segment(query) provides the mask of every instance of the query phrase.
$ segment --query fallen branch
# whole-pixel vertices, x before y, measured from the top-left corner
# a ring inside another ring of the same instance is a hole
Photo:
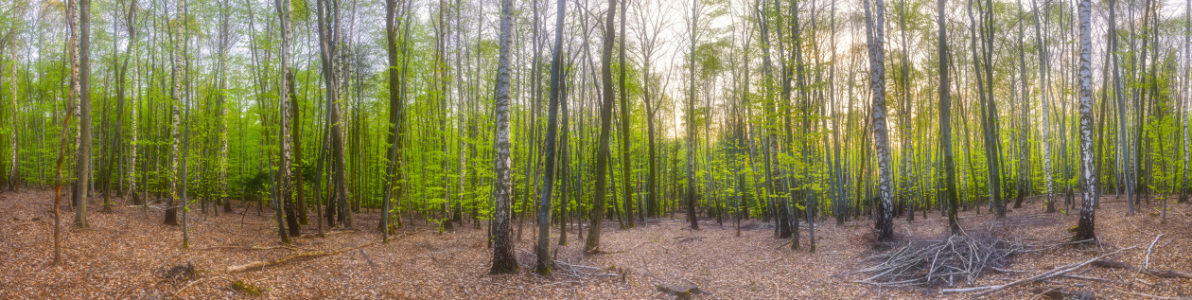
[[[1095,277],[1086,276],[1070,274],[1064,274],[1063,277],[1068,278],[1086,280],[1104,282],[1109,283],[1113,283],[1126,284],[1120,281],[1101,278]]]
[[[348,230],[342,230],[328,231],[324,233],[322,237],[324,237],[336,234],[347,233],[355,233],[360,231],[350,229]],[[312,233],[310,234],[303,235],[296,237],[299,238],[306,238],[317,237],[319,233]]]
[[[1186,297],[1178,297],[1161,296],[1141,293],[1126,291],[1121,292],[1123,293],[1138,296],[1156,299],[1167,300],[1192,300],[1192,298]]]
[[[628,249],[616,251],[608,252],[605,254],[610,254],[623,253],[628,252],[634,250],[639,247],[647,243],[648,242],[642,242]]]
[[[283,245],[263,247],[254,247],[231,245],[218,245],[216,246],[207,247],[203,248],[195,248],[192,250],[202,250],[225,249],[232,249],[255,250],[265,250],[284,249],[296,251],[310,251],[309,249],[301,248],[296,246],[290,245]]]
[[[1157,270],[1146,268],[1141,271],[1141,273],[1161,278],[1179,278],[1192,279],[1192,273],[1180,271],[1168,270]],[[1101,259],[1102,260],[1095,261],[1092,266],[1111,269],[1134,269],[1135,267],[1128,263],[1118,261]]]
[[[301,259],[315,258],[334,255],[370,246],[377,244],[377,241],[362,245],[353,247],[342,248],[342,249],[331,251],[318,251],[301,253],[277,259],[255,262],[243,265],[226,267],[226,272],[231,273],[245,271],[252,269],[258,269],[291,261]]]
[[[174,298],[178,298],[178,296],[182,291],[199,282],[207,281],[217,279],[226,279],[228,278],[222,276],[218,276],[216,277],[206,278],[192,281],[186,285],[174,292],[173,295]]]
[[[1154,246],[1158,241],[1164,234],[1158,234],[1152,242],[1148,247],[1146,253],[1143,265],[1139,266],[1139,267],[1135,274],[1132,278],[1136,278],[1138,274],[1142,273],[1145,269],[1149,269],[1149,264],[1150,256],[1152,252]]]
[[[1111,253],[1105,254],[1089,260],[1079,263],[1066,265],[1028,278],[1022,279],[1009,283],[1001,285],[987,286],[967,288],[947,289],[940,290],[944,293],[953,293],[976,292],[973,296],[982,296],[1002,290],[1006,288],[1032,282],[1045,280],[1071,272],[1091,264],[1096,261],[1109,256],[1115,255],[1125,250],[1136,248],[1137,246],[1121,249]]]

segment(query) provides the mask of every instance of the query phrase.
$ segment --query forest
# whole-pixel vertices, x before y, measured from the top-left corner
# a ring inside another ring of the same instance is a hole
[[[99,298],[462,299],[878,299],[974,298],[997,299],[1189,299],[1192,295],[1192,205],[1189,199],[1189,107],[1192,103],[1192,0],[13,0],[0,2],[0,267],[0,298],[87,299]]]

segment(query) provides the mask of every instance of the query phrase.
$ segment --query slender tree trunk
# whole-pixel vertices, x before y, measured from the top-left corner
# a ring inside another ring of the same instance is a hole
[[[629,129],[629,125],[631,120],[628,104],[628,88],[626,85],[626,70],[628,66],[626,62],[626,53],[625,49],[627,41],[624,37],[627,35],[626,28],[626,16],[627,12],[626,5],[626,1],[621,1],[621,15],[620,19],[621,41],[619,44],[619,81],[620,101],[619,116],[621,121],[619,123],[620,127],[619,132],[621,139],[622,172],[623,196],[625,211],[624,213],[628,216],[627,221],[627,227],[631,228],[634,227],[634,219],[632,216],[633,211],[632,190],[630,178],[631,161],[630,152],[630,139],[632,135]]]
[[[554,49],[552,56],[549,110],[547,130],[544,147],[545,161],[545,177],[542,181],[538,212],[538,224],[539,228],[537,245],[535,249],[537,258],[537,271],[540,275],[549,276],[553,265],[550,250],[550,238],[551,204],[556,164],[555,142],[558,130],[557,126],[558,109],[562,85],[562,33],[564,29],[564,17],[566,13],[565,0],[557,0],[557,15]]]
[[[178,164],[179,160],[180,134],[178,131],[180,120],[180,106],[182,102],[181,85],[183,81],[182,76],[183,59],[182,54],[182,33],[181,26],[174,24],[172,44],[173,44],[171,56],[173,65],[172,76],[171,98],[173,102],[169,104],[170,110],[170,134],[172,149],[170,152],[170,163],[169,172],[170,176],[169,191],[169,197],[164,219],[164,223],[168,225],[178,225],[176,202],[179,198],[178,190],[179,172]],[[180,11],[176,17],[182,17]]]
[[[1049,61],[1048,55],[1049,49],[1042,36],[1041,23],[1039,16],[1040,10],[1037,4],[1036,0],[1031,0],[1033,6],[1035,35],[1039,54],[1040,82],[1040,102],[1042,122],[1041,126],[1041,138],[1040,142],[1042,162],[1044,171],[1043,178],[1045,182],[1046,190],[1046,213],[1055,213],[1054,198],[1054,192],[1052,176],[1052,167],[1050,149],[1050,139],[1049,135],[1050,123],[1050,114],[1048,110],[1049,100],[1049,94],[1047,90],[1048,85]],[[1111,40],[1110,45],[1114,44]]]
[[[230,5],[228,0],[224,0],[220,5],[221,13],[219,62],[220,66],[219,82],[220,88],[216,106],[217,114],[217,123],[219,150],[217,166],[218,187],[217,204],[222,203],[224,212],[229,213],[233,212],[230,200],[227,193],[228,161],[228,141],[227,118],[228,111],[227,106],[228,90],[227,69],[227,50],[230,46],[229,41],[230,22],[229,24]],[[130,35],[133,30],[130,23]]]
[[[290,180],[290,165],[289,132],[290,94],[287,90],[288,82],[292,81],[292,77],[288,76],[291,58],[290,47],[291,32],[290,15],[290,0],[275,0],[275,7],[279,17],[281,32],[280,59],[281,80],[277,87],[281,91],[277,93],[279,97],[278,106],[278,128],[279,162],[277,168],[277,177],[274,182],[276,193],[273,197],[276,218],[279,225],[279,236],[284,243],[289,243],[290,239],[285,220],[288,200],[290,196],[289,188]],[[326,93],[331,94],[330,90]]]
[[[600,252],[599,246],[600,242],[601,224],[604,218],[605,205],[604,200],[607,191],[605,186],[608,175],[606,174],[609,161],[609,140],[611,128],[611,113],[614,100],[611,64],[615,33],[616,0],[609,0],[609,8],[607,14],[601,59],[601,82],[602,86],[600,112],[601,126],[596,153],[594,197],[590,214],[590,221],[589,234],[585,242],[584,251],[588,253]]]
[[[54,258],[51,265],[58,265],[61,261],[61,218],[62,172],[62,166],[66,156],[68,134],[73,113],[71,104],[79,94],[79,87],[78,83],[80,75],[79,69],[78,18],[79,10],[77,0],[68,0],[66,10],[66,17],[70,31],[68,45],[70,72],[70,86],[68,93],[65,117],[63,123],[62,132],[60,141],[56,171],[56,183],[54,209]]]
[[[947,0],[937,0],[937,25],[939,32],[939,107],[940,141],[943,163],[946,175],[946,181],[943,195],[947,204],[949,226],[951,234],[955,235],[963,233],[957,221],[957,208],[959,204],[957,193],[955,165],[953,157],[950,118],[950,92],[949,61],[950,55],[947,43],[947,29],[945,4]]]
[[[694,176],[695,170],[694,160],[696,148],[696,141],[697,137],[695,123],[695,109],[694,105],[695,99],[695,83],[696,79],[695,72],[695,49],[698,42],[697,29],[699,17],[698,6],[699,8],[699,0],[692,0],[692,11],[690,29],[691,36],[689,58],[690,62],[689,69],[689,85],[685,116],[686,134],[685,143],[687,147],[686,157],[687,165],[686,177],[687,187],[685,195],[687,210],[687,217],[691,229],[695,230],[699,229],[695,206],[696,204],[696,193]]]
[[[320,52],[324,81],[326,99],[329,105],[330,138],[332,154],[332,170],[333,194],[336,202],[338,221],[348,228],[353,227],[352,204],[349,197],[345,161],[344,131],[341,110],[344,104],[341,100],[342,92],[341,88],[342,80],[341,76],[342,66],[340,62],[341,54],[341,46],[340,5],[338,0],[321,0],[317,2],[319,20]]]
[[[86,228],[90,226],[87,218],[88,190],[90,186],[91,164],[91,111],[90,88],[90,16],[91,0],[79,0],[79,28],[80,32],[79,45],[79,83],[80,93],[78,94],[80,110],[78,152],[76,156],[76,191],[74,200],[77,204],[74,222],[77,227]]]
[[[1183,170],[1180,182],[1179,196],[1178,203],[1186,203],[1188,199],[1188,191],[1189,153],[1189,143],[1187,105],[1192,102],[1192,1],[1186,1],[1185,18],[1185,41],[1184,39],[1185,68],[1183,77],[1184,87],[1184,92],[1181,105],[1178,109],[1185,114],[1177,122],[1181,125],[1182,129],[1183,159]]]
[[[1016,182],[1018,187],[1014,208],[1021,208],[1023,199],[1030,191],[1030,186],[1029,177],[1031,173],[1029,170],[1030,166],[1029,161],[1029,132],[1028,127],[1029,121],[1027,117],[1029,113],[1028,89],[1026,75],[1024,41],[1024,24],[1023,15],[1025,14],[1021,2],[1023,0],[1018,0],[1018,33],[1019,83],[1021,108],[1019,113],[1021,114],[1021,123],[1019,126],[1020,143],[1019,172],[1018,178]]]

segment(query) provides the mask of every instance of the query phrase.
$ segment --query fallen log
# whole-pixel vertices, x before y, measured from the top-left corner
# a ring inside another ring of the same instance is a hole
[[[373,242],[357,246],[344,248],[332,251],[322,251],[306,252],[271,260],[261,261],[235,266],[230,266],[225,269],[228,273],[240,272],[249,270],[260,269],[266,267],[301,259],[308,259],[334,255],[370,246],[377,244],[377,242]]]

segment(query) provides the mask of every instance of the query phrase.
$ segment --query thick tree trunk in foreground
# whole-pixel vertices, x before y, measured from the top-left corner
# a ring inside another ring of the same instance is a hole
[[[870,83],[873,98],[871,114],[876,152],[878,156],[879,178],[878,186],[880,201],[879,217],[875,220],[878,239],[884,241],[894,239],[892,218],[893,220],[891,169],[889,140],[886,120],[883,40],[884,36],[884,5],[883,0],[874,0],[876,12],[871,12],[868,0],[864,0],[864,7],[868,37],[869,59],[871,70],[871,78]]]
[[[1095,239],[1095,210],[1094,206],[1097,201],[1095,159],[1092,149],[1092,140],[1093,122],[1091,98],[1091,87],[1092,81],[1091,74],[1091,31],[1090,26],[1091,4],[1090,0],[1082,0],[1079,7],[1080,21],[1080,64],[1079,69],[1080,79],[1080,131],[1083,175],[1082,180],[1085,186],[1083,194],[1081,213],[1076,234],[1075,240]]]
[[[173,65],[171,97],[173,101],[170,105],[170,134],[172,149],[170,155],[170,166],[169,170],[170,176],[169,198],[167,204],[167,208],[165,212],[164,223],[168,225],[178,225],[177,216],[177,209],[174,205],[178,199],[178,171],[180,135],[178,131],[178,127],[180,122],[180,116],[179,107],[182,103],[181,99],[182,69],[183,64],[181,38],[181,26],[175,25],[173,40],[174,45],[172,49],[172,61]],[[182,14],[178,13],[178,18]]]
[[[76,157],[76,183],[74,200],[77,204],[75,212],[74,224],[79,227],[84,228],[90,227],[87,218],[88,190],[90,186],[91,164],[91,130],[90,69],[90,16],[91,0],[79,0],[79,28],[80,32],[79,45],[79,85],[80,91],[78,95],[79,103],[79,130],[78,151]]]
[[[496,132],[495,142],[496,152],[495,162],[494,207],[492,226],[492,246],[494,251],[490,273],[497,274],[516,273],[519,269],[514,252],[510,219],[512,185],[511,178],[511,148],[509,134],[510,116],[510,67],[512,22],[513,8],[512,0],[501,0],[501,11],[497,82],[495,86],[496,112],[495,120]]]

